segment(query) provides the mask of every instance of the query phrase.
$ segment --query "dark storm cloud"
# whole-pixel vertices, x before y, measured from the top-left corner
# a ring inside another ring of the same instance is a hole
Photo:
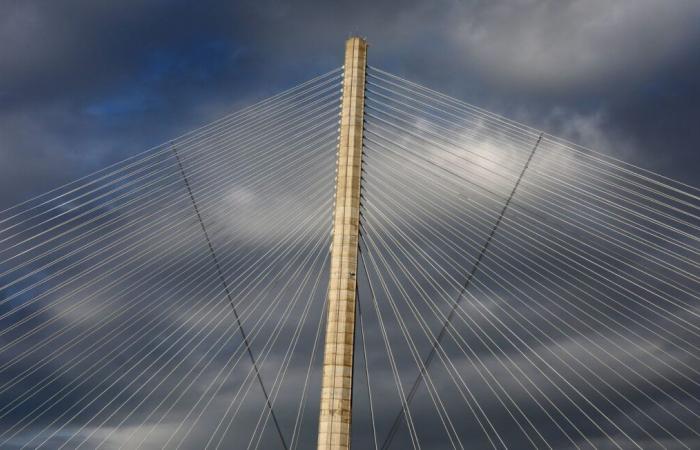
[[[514,2],[354,2],[350,4],[327,2],[177,2],[156,1],[94,2],[77,0],[58,2],[4,1],[0,24],[0,107],[4,186],[13,186],[14,195],[4,194],[6,205],[26,197],[23,192],[42,192],[20,183],[12,173],[32,171],[17,161],[36,161],[42,189],[162,140],[288,85],[339,64],[343,38],[355,32],[367,36],[371,44],[369,62],[473,102],[554,132],[569,131],[550,119],[555,109],[566,117],[602,117],[596,128],[614,141],[632,140],[640,161],[658,161],[669,172],[689,181],[688,161],[694,161],[693,120],[698,115],[696,74],[700,8],[693,2],[626,1],[617,3],[524,1]],[[668,137],[674,149],[670,158],[661,146],[657,136]],[[651,128],[656,139],[643,135]]]
[[[0,209],[140,151],[341,64],[343,39],[352,34],[366,35],[370,43],[370,63],[459,98],[698,186],[700,99],[700,5],[692,1],[625,0],[621,2],[524,0],[510,2],[476,1],[394,1],[390,2],[256,1],[61,1],[7,0],[0,4]],[[445,438],[423,390],[416,409],[423,420],[436,426],[428,435],[438,441]],[[205,414],[204,422],[215,422],[228,405],[226,389]],[[393,393],[391,374],[387,367],[378,369],[378,389]],[[152,433],[153,442],[164,442],[177,424],[163,423]],[[399,405],[393,397],[377,407],[386,415],[382,427]],[[398,363],[406,369],[406,383],[415,375],[415,364],[404,355]],[[505,367],[492,358],[484,363],[505,380]],[[267,228],[254,223],[240,228],[252,235],[268,232]],[[584,341],[558,341],[571,352],[580,352]],[[467,360],[456,360],[467,378],[477,376]],[[245,427],[252,427],[258,411],[243,411]],[[492,399],[486,406],[498,418],[503,412]],[[382,367],[384,354],[369,355],[376,367]],[[303,379],[304,367],[292,367],[292,378]],[[142,432],[128,427],[113,436],[117,443],[123,434]],[[475,423],[464,421],[464,428],[479,433]],[[237,372],[227,390],[246,375]],[[436,378],[449,385],[446,374],[438,371]],[[664,417],[649,404],[649,414]],[[375,326],[371,341],[380,342]],[[183,418],[187,407],[174,414]],[[116,373],[119,367],[109,367],[105,371]],[[369,429],[365,419],[357,426]],[[395,328],[392,338],[401,339]],[[273,354],[276,365],[282,356]],[[479,300],[490,305],[485,295]]]
[[[77,1],[44,3],[16,1],[5,5],[1,29],[3,34],[2,47],[3,60],[0,66],[4,74],[2,88],[6,96],[19,98],[24,102],[34,99],[38,101],[74,94],[94,93],[94,89],[116,87],[127,81],[140,82],[168,74],[168,67],[157,67],[158,53],[179,52],[169,63],[175,68],[186,63],[184,56],[201,49],[203,43],[225,37],[220,34],[223,16],[214,14],[211,9],[187,6],[185,2],[155,2],[127,1],[118,3]],[[235,51],[222,56],[220,64],[234,57]],[[199,71],[215,69],[216,64],[204,64]],[[205,33],[207,26],[213,26],[212,33]]]

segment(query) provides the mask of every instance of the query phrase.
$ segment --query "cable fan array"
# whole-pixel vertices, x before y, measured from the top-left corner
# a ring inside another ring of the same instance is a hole
[[[355,438],[372,448],[696,448],[700,442],[699,262],[699,200],[697,189],[540,132],[370,66],[367,76],[359,280],[363,335],[362,348],[384,348],[384,354],[363,354],[366,392],[357,408],[373,413],[355,417],[362,430]]]
[[[697,448],[700,444],[700,215],[700,190],[598,152],[567,142],[373,67],[367,67],[353,417],[354,448],[553,448]],[[334,183],[342,71],[340,67],[176,139],[0,212],[0,448],[313,448],[316,440]]]
[[[319,351],[299,341],[318,340],[324,308],[340,89],[342,70],[337,69],[148,151],[1,212],[0,223],[0,448],[217,448],[233,439],[249,442],[249,448],[309,446],[317,409],[305,407],[317,392],[309,388]],[[274,404],[291,399],[300,406],[278,412]]]

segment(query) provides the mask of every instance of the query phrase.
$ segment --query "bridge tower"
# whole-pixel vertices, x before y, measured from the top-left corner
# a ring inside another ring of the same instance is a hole
[[[363,38],[351,37],[346,41],[345,50],[343,92],[342,98],[335,201],[329,284],[327,299],[327,325],[325,339],[318,439],[318,450],[349,450],[352,413],[353,362],[356,300],[356,280],[359,239],[359,221],[365,85],[367,44]]]

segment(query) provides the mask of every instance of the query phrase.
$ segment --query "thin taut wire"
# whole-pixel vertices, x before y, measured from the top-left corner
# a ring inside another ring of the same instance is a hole
[[[224,288],[228,300],[231,307],[246,349],[265,399],[267,406],[271,413],[275,427],[279,436],[282,445],[285,450],[289,450],[287,444],[270,400],[255,359],[249,344],[247,336],[243,328],[237,311],[234,305],[233,299],[227,283],[224,277],[218,258],[196,202],[192,189],[178,153],[176,147],[172,146],[173,152],[177,161],[180,172],[192,203],[195,214],[199,223],[220,280]]]
[[[457,307],[470,285],[472,280],[476,273],[500,224],[517,189],[530,164],[543,137],[542,132],[533,147],[528,158],[525,163],[515,184],[498,217],[473,266],[448,315],[431,347],[430,351],[424,360],[424,370],[421,370],[415,380],[407,396],[406,402],[407,406],[415,396],[424,376],[435,356],[437,349],[445,335],[450,324],[456,312]],[[397,431],[404,413],[403,406],[398,413],[381,447],[383,449],[389,448]]]

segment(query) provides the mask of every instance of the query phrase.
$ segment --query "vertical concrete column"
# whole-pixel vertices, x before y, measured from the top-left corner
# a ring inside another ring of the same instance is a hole
[[[357,259],[358,249],[360,192],[363,139],[364,98],[367,42],[361,38],[352,37],[346,41],[343,90],[337,170],[336,193],[330,274],[327,304],[328,315],[325,341],[318,441],[318,450],[347,450],[350,446],[351,411],[355,317]]]

